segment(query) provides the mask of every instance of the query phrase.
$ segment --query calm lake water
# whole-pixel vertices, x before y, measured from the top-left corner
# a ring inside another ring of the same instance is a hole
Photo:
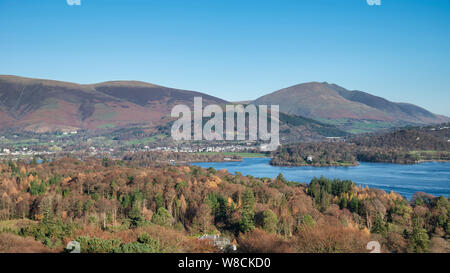
[[[221,169],[227,169],[231,174],[237,171],[245,175],[251,175],[255,177],[275,177],[281,172],[287,180],[299,182],[309,182],[314,176],[318,177],[322,176],[329,178],[349,179],[360,185],[367,185],[372,188],[378,188],[389,192],[392,190],[410,199],[415,192],[421,191],[438,196],[443,195],[449,198],[450,194],[450,162],[428,162],[415,165],[385,164],[387,163],[361,163],[360,166],[352,167],[284,167],[272,166],[269,164],[270,158],[244,158],[242,162],[223,162],[201,163],[193,163],[191,164],[207,168],[211,166],[218,170]]]

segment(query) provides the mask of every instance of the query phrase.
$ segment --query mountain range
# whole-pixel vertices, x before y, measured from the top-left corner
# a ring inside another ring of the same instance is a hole
[[[175,104],[184,104],[192,107],[194,96],[203,97],[203,105],[212,104],[224,105],[230,103],[225,100],[199,92],[175,89],[138,81],[112,81],[95,84],[78,84],[66,82],[2,75],[0,79],[0,130],[10,129],[37,132],[45,132],[61,130],[112,130],[134,126],[143,126],[151,130],[171,121],[170,112]],[[312,82],[286,88],[261,97],[251,102],[255,104],[280,104],[280,110],[286,114],[283,118],[291,126],[289,130],[298,123],[307,129],[316,128],[317,132],[330,129],[332,124],[336,121],[348,120],[384,122],[393,126],[400,123],[427,124],[449,122],[450,118],[434,114],[420,107],[411,104],[391,102],[385,99],[360,91],[350,91],[334,84]]]
[[[0,76],[0,128],[11,128],[37,132],[43,132],[59,130],[72,130],[85,129],[90,130],[118,128],[141,124],[153,127],[164,123],[163,118],[168,116],[173,106],[177,104],[184,104],[192,106],[194,96],[202,96],[204,104],[225,104],[227,101],[202,93],[176,89],[135,81],[113,81],[87,85],[83,85],[65,82],[26,78],[13,76]]]

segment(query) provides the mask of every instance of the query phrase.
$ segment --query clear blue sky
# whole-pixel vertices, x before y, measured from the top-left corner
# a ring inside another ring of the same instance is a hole
[[[0,73],[85,83],[124,79],[145,81],[171,87],[200,91],[229,100],[243,100],[252,99],[284,87],[308,81],[325,81],[338,84],[349,89],[358,89],[393,100],[415,103],[439,114],[450,115],[450,0],[382,0],[382,6],[368,6],[365,0],[123,0],[81,0],[81,6],[69,6],[65,0],[0,0]]]

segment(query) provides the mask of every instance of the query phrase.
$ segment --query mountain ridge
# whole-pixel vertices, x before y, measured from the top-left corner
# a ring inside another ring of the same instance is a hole
[[[280,111],[290,114],[295,114],[315,119],[341,119],[370,120],[387,122],[400,121],[419,124],[441,123],[450,121],[448,117],[437,115],[421,107],[408,103],[400,103],[392,102],[384,98],[367,93],[362,91],[356,90],[351,91],[335,84],[330,84],[326,82],[310,82],[291,86],[278,90],[258,98],[251,102],[255,104],[266,104],[268,103],[280,105]]]
[[[0,75],[0,128],[13,128],[37,132],[42,132],[60,130],[74,130],[85,129],[92,130],[128,126],[132,124],[143,124],[150,127],[161,125],[161,120],[170,115],[170,111],[173,105],[182,104],[192,105],[194,96],[202,96],[204,102],[210,104],[224,104],[229,103],[222,99],[198,92],[171,88],[138,81],[112,81],[100,83],[83,85],[75,83]]]
[[[89,84],[80,84],[68,82],[7,75],[0,75],[0,130],[9,129],[39,132],[78,130],[100,130],[115,129],[133,126],[144,126],[150,134],[154,129],[168,124],[172,107],[177,104],[184,104],[192,107],[194,96],[202,96],[204,105],[211,104],[225,105],[231,102],[201,92],[177,89],[139,81],[111,81]],[[281,112],[288,114],[286,120],[298,120],[283,130],[292,130],[302,117],[319,121],[339,119],[343,117],[361,121],[371,120],[384,122],[392,126],[398,125],[397,121],[426,124],[450,121],[447,117],[434,114],[418,106],[405,103],[394,103],[382,98],[360,91],[351,91],[334,84],[312,82],[296,85],[276,91],[249,102],[257,104],[279,104]],[[306,121],[301,123],[302,131],[325,126]],[[334,130],[330,126],[325,130]]]

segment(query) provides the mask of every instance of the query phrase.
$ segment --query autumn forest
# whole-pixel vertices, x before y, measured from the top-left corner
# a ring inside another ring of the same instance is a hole
[[[356,186],[353,181],[330,180],[323,177],[315,178],[308,184],[294,183],[286,180],[281,174],[274,178],[258,178],[229,173],[225,170],[205,169],[194,166],[173,166],[169,164],[142,167],[139,160],[116,160],[91,158],[83,161],[69,157],[41,163],[4,161],[0,165],[0,252],[64,252],[66,244],[72,240],[80,241],[82,252],[90,253],[223,252],[334,252],[368,252],[365,247],[369,241],[375,240],[381,243],[383,252],[450,252],[450,201],[446,198],[417,193],[410,201],[397,194]],[[221,238],[220,245],[213,240],[202,240],[201,236],[209,234]]]

